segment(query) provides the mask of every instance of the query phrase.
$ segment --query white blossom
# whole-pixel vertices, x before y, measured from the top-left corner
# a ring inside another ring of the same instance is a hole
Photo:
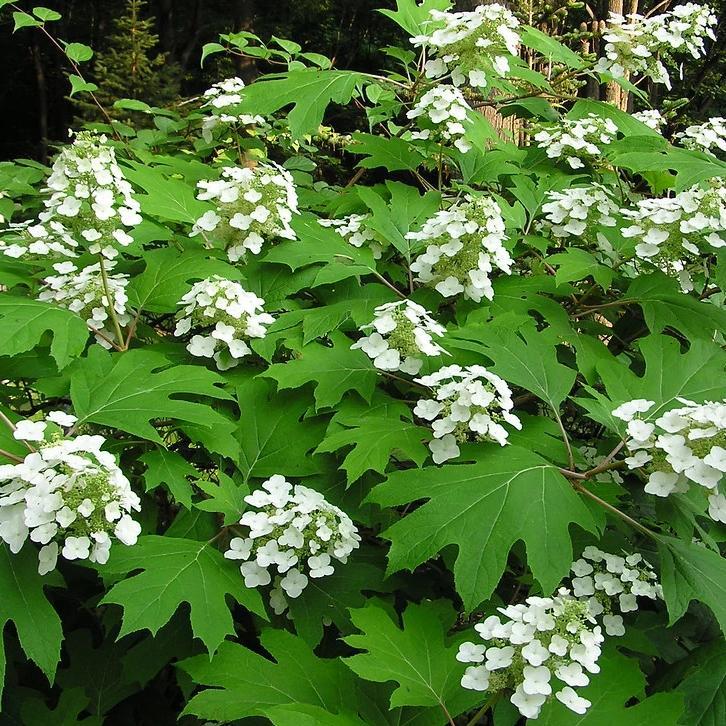
[[[345,563],[351,552],[359,546],[360,537],[354,524],[342,510],[326,501],[320,493],[301,485],[293,485],[280,475],[274,475],[244,499],[252,507],[241,516],[240,523],[248,529],[247,537],[233,537],[224,557],[242,561],[240,568],[247,587],[265,586],[272,582],[271,605],[279,615],[287,608],[286,598],[298,598],[311,578],[318,579],[334,573],[333,561]]]
[[[59,411],[48,414],[47,422],[19,422],[15,431],[16,436],[27,441],[39,442],[38,434],[43,426],[45,437],[19,464],[0,466],[0,538],[17,554],[28,539],[43,546],[39,553],[39,574],[46,574],[55,568],[58,555],[70,560],[85,559],[103,564],[108,560],[112,534],[125,545],[134,545],[142,528],[131,517],[131,511],[140,511],[140,501],[112,455],[101,448],[106,440],[101,436],[82,435],[64,438],[57,422],[69,427],[76,418]]]
[[[351,214],[339,219],[319,219],[318,221],[321,226],[332,228],[347,242],[354,247],[359,248],[366,246],[370,248],[375,259],[380,259],[386,243],[381,241],[376,233],[369,225],[371,214]]]
[[[11,257],[49,257],[54,258],[75,257],[83,250],[111,259],[117,256],[119,247],[126,247],[134,241],[128,231],[141,223],[140,204],[132,196],[133,190],[116,161],[115,152],[105,136],[82,130],[75,136],[73,143],[63,148],[55,161],[47,181],[45,207],[36,220],[9,225],[7,241],[0,241],[0,252]]]
[[[464,297],[480,302],[482,298],[492,299],[494,294],[490,275],[496,269],[510,275],[513,261],[503,244],[506,238],[504,221],[496,201],[490,197],[475,197],[467,196],[465,201],[437,213],[425,222],[421,231],[407,233],[407,239],[428,243],[425,252],[417,257],[411,266],[411,271],[417,274],[417,280],[433,287],[444,297],[451,297],[463,293]]]
[[[687,292],[694,289],[688,266],[702,264],[702,258],[711,254],[716,249],[726,246],[726,187],[714,181],[707,189],[696,186],[668,197],[642,199],[631,209],[621,209],[621,215],[631,222],[621,230],[623,238],[631,238],[636,242],[635,253],[640,260],[658,267],[665,272],[676,275],[683,290]]]
[[[664,61],[671,61],[674,55],[689,53],[694,59],[705,55],[705,38],[715,39],[714,29],[717,23],[717,18],[709,6],[692,3],[675,6],[671,11],[649,17],[631,13],[626,18],[617,13],[610,13],[603,38],[605,42],[605,55],[599,59],[596,69],[601,72],[606,71],[616,78],[626,78],[630,73],[648,77],[654,82],[671,87],[669,74]]]
[[[609,554],[593,546],[584,548],[581,558],[572,563],[571,571],[575,576],[572,581],[574,595],[587,601],[590,608],[590,614],[594,617],[602,615],[602,621],[607,635],[614,636],[624,634],[623,620],[620,614],[637,610],[637,598],[662,599],[662,590],[653,567],[638,553],[622,556]]]
[[[107,296],[100,264],[93,264],[79,270],[72,262],[55,263],[54,270],[64,273],[44,278],[44,287],[38,296],[39,300],[51,302],[66,308],[79,315],[93,331],[99,333],[96,337],[97,342],[105,348],[111,348],[110,340],[115,340],[115,331],[111,319],[112,308],[120,326],[125,327],[131,322],[131,316],[126,308],[128,300],[126,289],[128,282],[128,274],[106,274]],[[104,263],[106,271],[112,270],[115,264],[112,260]]]
[[[361,327],[370,333],[351,345],[351,349],[361,349],[372,359],[375,366],[382,370],[399,371],[410,374],[416,374],[420,371],[424,357],[435,357],[446,352],[433,338],[440,337],[445,333],[445,328],[436,322],[423,307],[409,299],[377,306],[374,311],[374,321]]]
[[[677,398],[683,406],[667,411],[651,422],[637,414],[646,414],[655,403],[647,401],[629,402],[615,409],[613,415],[628,422],[628,438],[625,443],[633,455],[625,459],[630,469],[641,471],[647,478],[645,492],[664,498],[675,492],[687,492],[693,483],[703,488],[708,499],[710,517],[722,522],[721,488],[726,468],[726,401],[698,404],[687,399]]]
[[[284,168],[272,163],[261,163],[251,167],[226,167],[221,170],[221,179],[198,181],[197,199],[215,202],[216,208],[199,218],[193,228],[192,234],[202,234],[209,245],[225,249],[229,259],[234,262],[244,258],[248,254],[260,254],[264,242],[275,238],[296,239],[296,235],[290,224],[297,211],[297,195],[291,175]]]
[[[245,291],[240,283],[217,276],[213,276],[196,283],[191,288],[181,299],[178,304],[182,306],[174,332],[178,337],[194,331],[186,348],[194,356],[214,359],[220,371],[235,367],[241,358],[251,353],[248,343],[251,339],[265,337],[266,326],[274,322],[274,318],[263,310],[264,300],[253,293]]]
[[[503,446],[507,443],[508,432],[503,423],[521,430],[521,422],[513,412],[512,391],[503,379],[479,365],[463,368],[457,365],[451,365],[442,368],[430,375],[416,379],[417,382],[433,388],[435,399],[420,399],[414,409],[414,415],[431,422],[434,438],[428,445],[437,464],[459,455],[458,444],[470,441],[494,441]]]
[[[429,59],[425,65],[425,73],[428,78],[439,78],[450,73],[452,82],[456,87],[467,83],[476,88],[486,87],[489,83],[488,78],[507,75],[509,68],[509,59],[517,55],[520,40],[517,30],[519,22],[510,10],[499,4],[478,5],[472,12],[455,12],[434,10],[430,12],[431,21],[426,24],[426,32],[411,38],[412,45],[425,49]]]
[[[685,148],[709,153],[715,155],[719,152],[726,152],[726,118],[720,117],[712,117],[708,121],[687,127],[684,131],[675,134],[675,139],[679,141]]]
[[[544,149],[548,157],[554,159],[563,159],[573,169],[583,168],[586,162],[592,164],[600,161],[602,156],[602,147],[608,145],[614,141],[618,132],[618,128],[612,120],[591,113],[584,117],[577,119],[563,118],[555,124],[547,125],[534,135],[534,139],[540,148]]]
[[[661,132],[666,123],[666,119],[662,115],[657,109],[649,109],[633,113],[632,117],[639,121],[653,130],[659,132]]]
[[[584,187],[571,187],[561,192],[551,191],[546,194],[546,201],[541,207],[544,218],[537,226],[540,230],[549,232],[553,237],[564,240],[571,238],[594,242],[598,240],[596,227],[614,227],[616,223],[615,216],[619,210],[606,187],[594,181],[591,185]]]
[[[468,668],[461,680],[462,687],[473,690],[486,690],[491,693],[510,692],[510,701],[525,718],[536,719],[546,701],[555,696],[575,713],[583,713],[590,703],[576,695],[574,688],[588,685],[589,678],[584,671],[598,673],[597,661],[601,653],[602,631],[590,614],[587,602],[574,598],[567,589],[560,589],[553,598],[529,597],[524,603],[497,609],[505,618],[493,615],[474,627],[484,644],[464,643],[458,648],[457,661],[476,664]]]
[[[466,132],[469,125],[468,115],[471,109],[461,91],[454,86],[443,84],[433,87],[421,96],[412,109],[407,112],[407,118],[416,120],[421,130],[411,133],[411,139],[429,139],[438,143],[446,144],[451,143],[464,154],[471,149],[471,144],[465,137]]]

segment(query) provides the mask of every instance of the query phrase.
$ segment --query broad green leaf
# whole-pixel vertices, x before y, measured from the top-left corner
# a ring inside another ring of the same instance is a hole
[[[352,484],[367,471],[372,470],[383,475],[392,457],[399,461],[414,461],[419,468],[428,455],[428,449],[422,442],[430,438],[429,430],[400,420],[374,417],[367,417],[356,420],[347,420],[345,424],[353,427],[329,434],[317,448],[316,452],[333,452],[352,446],[352,450],[346,455],[341,467],[346,471],[348,483]]]
[[[576,377],[576,372],[557,361],[556,345],[560,342],[551,330],[537,331],[532,324],[521,325],[521,318],[512,317],[512,327],[505,327],[503,322],[485,326],[469,326],[452,331],[452,345],[460,339],[470,341],[469,350],[480,349],[483,354],[494,361],[493,371],[510,383],[525,388],[549,404],[554,410],[558,410],[560,403],[568,396]],[[517,331],[516,324],[519,320],[521,326]]]
[[[135,164],[133,169],[124,169],[125,176],[135,185],[142,188],[147,194],[140,194],[136,195],[143,213],[164,221],[179,222],[187,224],[193,223],[207,211],[211,208],[207,203],[196,199],[194,187],[183,180],[165,175],[160,167],[143,166]]]
[[[259,379],[251,379],[240,385],[235,392],[242,415],[236,433],[240,446],[240,455],[236,464],[246,479],[268,477],[280,472],[281,462],[285,461],[284,472],[289,477],[302,477],[320,473],[323,469],[323,459],[313,455],[313,451],[323,438],[325,431],[325,422],[318,418],[306,416],[312,403],[309,395],[302,392],[274,392],[274,383]]]
[[[231,431],[235,424],[210,406],[210,402],[202,398],[226,399],[232,397],[218,386],[225,382],[222,377],[198,365],[174,365],[160,353],[149,348],[132,350],[118,354],[111,354],[95,345],[89,351],[88,357],[76,362],[71,371],[71,398],[80,423],[88,422],[111,426],[158,443],[162,441],[150,421],[162,418],[192,423],[213,430]],[[183,400],[179,396],[185,396],[194,400]]]
[[[610,288],[614,274],[611,268],[599,263],[593,254],[578,248],[571,248],[563,252],[549,256],[546,260],[551,266],[558,268],[554,278],[557,284],[573,281],[579,281],[591,276],[600,287],[606,291]]]
[[[89,46],[79,43],[70,43],[65,46],[65,52],[68,58],[76,63],[81,63],[90,60],[93,56],[93,50]]]
[[[58,21],[62,16],[58,12],[45,7],[40,6],[33,8],[33,14],[41,20],[45,22]]]
[[[446,10],[450,5],[450,0],[424,0],[420,3],[415,0],[396,0],[396,10],[382,9],[378,11],[391,19],[412,36],[419,34],[425,29],[431,19],[430,14],[430,10]]]
[[[481,446],[474,464],[449,465],[392,473],[386,481],[374,489],[368,499],[383,506],[393,507],[425,499],[425,503],[403,517],[384,532],[382,536],[391,541],[388,570],[413,569],[452,544],[459,548],[453,571],[457,590],[468,612],[491,595],[500,579],[511,547],[520,539],[526,544],[528,565],[544,591],[552,591],[566,574],[572,561],[572,548],[569,529],[573,523],[588,531],[595,531],[595,525],[588,510],[558,469],[535,454],[513,445],[499,451],[492,446]]]
[[[382,136],[358,132],[353,135],[353,141],[347,150],[355,154],[366,155],[356,166],[368,169],[382,167],[390,172],[402,170],[417,170],[425,159],[416,148],[408,142],[398,137],[387,138]]]
[[[518,30],[523,45],[533,49],[541,53],[549,62],[561,63],[572,69],[580,69],[583,65],[583,59],[577,54],[551,36],[531,26],[521,26]]]
[[[266,617],[261,598],[257,590],[246,588],[237,565],[207,543],[164,536],[141,536],[133,547],[117,547],[103,571],[118,574],[142,571],[115,584],[101,602],[121,605],[124,611],[120,636],[146,629],[154,634],[169,621],[183,602],[189,604],[192,632],[203,642],[210,654],[216,651],[227,635],[234,635],[234,625],[227,601],[228,595],[255,614]]]
[[[178,303],[182,296],[190,289],[193,282],[215,275],[219,275],[228,279],[239,279],[239,273],[234,267],[202,250],[191,250],[182,252],[170,247],[146,252],[144,256],[146,267],[142,273],[132,278],[128,286],[129,304],[137,310],[145,310],[156,313],[176,312],[179,308]]]
[[[702,340],[694,340],[686,353],[681,354],[679,343],[674,338],[663,335],[650,335],[637,343],[645,361],[645,375],[639,376],[624,363],[612,357],[598,360],[595,366],[605,388],[607,397],[590,388],[592,399],[578,398],[577,402],[587,410],[591,417],[615,431],[621,431],[623,423],[612,418],[611,411],[623,402],[642,398],[654,401],[655,405],[648,414],[649,418],[656,418],[664,412],[677,405],[677,398],[681,397],[701,402],[723,398],[723,377],[726,364],[726,354],[716,346]]]
[[[421,604],[410,603],[403,615],[402,629],[382,607],[370,602],[365,608],[351,610],[351,618],[355,627],[363,633],[344,637],[346,643],[365,652],[343,660],[359,677],[376,682],[394,681],[399,685],[393,692],[390,702],[391,708],[402,706],[438,706],[453,717],[480,701],[480,695],[461,689],[460,681],[465,667],[455,659],[459,643],[448,643],[441,612],[453,616],[449,604],[425,602]],[[448,625],[454,618],[448,617]]]
[[[660,333],[667,327],[675,328],[686,335],[691,340],[702,338],[712,341],[714,332],[726,330],[726,311],[707,301],[700,301],[693,297],[682,292],[676,280],[658,272],[641,276],[633,280],[625,295],[641,307],[648,327],[652,333]]]
[[[644,697],[645,679],[635,659],[628,658],[611,647],[606,649],[599,661],[601,672],[592,678],[587,687],[577,689],[577,694],[587,699],[593,704],[584,715],[578,715],[553,698],[546,703],[536,723],[545,726],[638,726],[677,726],[683,707],[683,699],[679,693],[658,693]]]
[[[77,315],[64,308],[29,298],[0,293],[0,337],[2,341],[2,355],[12,356],[32,350],[41,342],[46,333],[52,333],[52,340],[50,346],[50,354],[55,360],[59,369],[63,368],[83,352],[89,337],[89,331],[83,320]]]
[[[330,338],[332,343],[330,347],[316,343],[312,343],[304,347],[296,358],[285,363],[273,364],[261,375],[276,380],[279,389],[298,388],[308,383],[315,384],[315,400],[317,409],[333,406],[338,403],[347,391],[355,390],[366,400],[370,400],[379,376],[369,358],[361,350],[350,350],[351,341],[340,333],[333,333]]]
[[[692,600],[700,601],[710,608],[721,626],[722,632],[726,633],[726,558],[702,545],[670,537],[660,536],[657,541],[661,558],[661,581],[671,623],[676,622],[684,614]]]
[[[286,114],[292,136],[298,138],[309,133],[316,132],[330,103],[344,104],[349,102],[354,95],[357,85],[363,81],[363,76],[353,71],[307,69],[291,71],[281,77],[263,77],[244,89],[242,102],[236,107],[238,112],[258,114],[265,116],[272,114],[285,107],[292,105],[292,109]]]
[[[26,27],[42,27],[42,21],[35,18],[31,15],[25,12],[17,11],[13,12],[14,26],[13,32]]]
[[[224,642],[211,660],[204,655],[182,661],[179,665],[197,684],[210,687],[193,696],[183,712],[204,719],[227,722],[252,716],[265,716],[271,707],[292,704],[316,706],[333,715],[346,710],[354,693],[354,681],[352,675],[339,659],[319,659],[301,639],[284,630],[263,630],[260,638],[262,645],[273,657],[275,662],[236,643]]]
[[[345,242],[339,234],[332,229],[324,227],[318,223],[317,218],[309,215],[294,218],[292,226],[298,236],[297,240],[276,245],[264,256],[264,261],[286,265],[293,271],[312,264],[332,262],[337,258],[343,261],[352,261],[366,266],[370,270],[374,270],[375,264],[372,252],[367,248],[357,248]]]
[[[221,52],[225,52],[225,47],[218,43],[213,42],[204,44],[202,51],[200,62],[200,67],[204,65],[205,59],[211,55],[216,54]]]
[[[353,713],[332,714],[320,707],[307,704],[286,704],[266,708],[266,715],[275,726],[366,726],[365,722]]]
[[[303,597],[288,600],[290,616],[295,626],[296,633],[312,647],[316,647],[323,637],[325,623],[333,622],[340,633],[347,634],[354,630],[350,620],[350,608],[361,607],[367,602],[363,591],[380,592],[389,590],[383,584],[384,571],[383,563],[372,557],[375,553],[364,549],[355,551],[344,565],[337,564],[333,574],[323,579],[310,578]]]
[[[138,459],[147,466],[143,475],[147,492],[153,490],[164,484],[175,500],[187,509],[191,508],[192,487],[187,477],[198,477],[200,473],[179,454],[162,447],[158,447],[153,450],[142,455]]]
[[[203,511],[223,514],[223,522],[225,526],[238,523],[242,513],[246,507],[244,497],[249,494],[249,489],[245,484],[240,485],[227,475],[222,472],[217,473],[218,482],[203,480],[197,481],[197,485],[209,498],[196,503],[195,507]]]
[[[622,134],[626,136],[643,136],[660,137],[660,134],[626,112],[609,103],[590,99],[579,99],[568,113],[566,118],[577,119],[585,117],[592,113],[602,118],[609,118],[615,123]]]
[[[98,90],[98,86],[96,84],[86,81],[81,77],[75,74],[71,74],[67,77],[71,84],[71,91],[69,95],[71,98],[78,93],[90,92],[92,93]]]
[[[721,726],[726,709],[726,643],[722,639],[706,647],[698,648],[696,664],[676,689],[685,697],[685,711],[679,723],[683,726]]]
[[[58,582],[37,574],[37,551],[28,543],[18,554],[12,554],[4,543],[0,548],[0,591],[2,595],[0,602],[0,637],[8,622],[13,621],[21,646],[27,657],[37,665],[52,685],[60,658],[60,651],[63,635],[60,619],[43,592],[44,585],[58,585]],[[3,688],[6,662],[4,649],[0,641],[0,694]]]

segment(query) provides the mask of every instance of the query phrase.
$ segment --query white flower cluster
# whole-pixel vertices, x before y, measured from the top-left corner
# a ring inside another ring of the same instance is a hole
[[[265,120],[262,116],[249,114],[233,114],[228,112],[214,113],[236,105],[242,101],[242,92],[245,86],[244,82],[239,77],[232,77],[214,84],[204,92],[205,102],[202,107],[211,108],[213,113],[202,120],[202,135],[205,141],[211,142],[214,130],[221,125],[232,124],[237,124],[245,126],[258,125],[265,125]]]
[[[246,586],[251,588],[273,584],[269,602],[279,615],[287,609],[286,597],[297,598],[308,584],[310,578],[320,578],[334,573],[333,560],[344,563],[351,552],[359,546],[360,538],[352,521],[342,510],[326,501],[321,493],[301,485],[292,486],[282,475],[275,475],[263,483],[262,488],[245,497],[245,501],[257,510],[248,510],[242,515],[240,523],[249,529],[248,537],[233,537],[225,554],[225,558],[243,561],[240,567]]]
[[[408,233],[406,238],[427,243],[426,251],[411,264],[411,271],[417,274],[417,280],[432,285],[443,297],[451,297],[463,293],[464,297],[480,303],[482,296],[492,300],[494,293],[490,276],[495,267],[509,275],[513,261],[503,243],[505,239],[505,225],[499,206],[492,197],[466,197],[466,201],[439,212],[425,222],[421,231]]]
[[[726,118],[720,117],[713,117],[701,124],[689,126],[682,132],[677,133],[675,137],[684,147],[693,150],[702,151],[716,155],[716,150],[726,153]]]
[[[717,18],[709,6],[688,3],[677,6],[670,11],[656,16],[646,17],[635,14],[629,15],[627,19],[618,13],[611,13],[608,22],[608,27],[603,37],[606,42],[605,56],[599,59],[596,70],[608,72],[616,78],[624,78],[631,73],[649,77],[655,82],[671,87],[669,73],[662,60],[670,60],[674,53],[690,53],[694,59],[705,54],[705,38],[715,39],[714,29],[717,23]]]
[[[407,119],[424,119],[433,124],[433,128],[421,125],[420,120],[418,124],[422,130],[410,134],[412,139],[432,140],[442,144],[450,142],[461,152],[465,153],[471,149],[471,143],[464,138],[467,129],[464,124],[471,109],[460,90],[452,85],[442,84],[434,87],[422,95],[413,108],[407,112]]]
[[[505,619],[493,614],[474,626],[483,643],[464,642],[458,650],[457,661],[474,664],[467,668],[460,682],[464,688],[493,693],[511,691],[510,701],[525,718],[537,719],[543,704],[553,696],[576,714],[584,714],[592,703],[576,693],[576,688],[588,685],[590,679],[587,674],[599,673],[598,661],[604,636],[588,611],[588,604],[571,596],[568,590],[563,588],[552,598],[528,597],[525,603],[498,609]]]
[[[298,199],[291,175],[277,164],[267,163],[249,167],[224,167],[221,172],[221,179],[198,181],[197,199],[216,202],[216,210],[207,212],[196,221],[192,234],[202,234],[207,241],[225,249],[231,262],[245,258],[246,253],[259,254],[265,240],[275,237],[287,239],[296,239],[296,235],[290,224],[297,209]]]
[[[621,229],[622,237],[633,238],[637,241],[635,252],[638,257],[654,264],[667,272],[678,274],[682,288],[686,291],[693,289],[690,275],[685,268],[690,261],[700,262],[701,255],[726,245],[723,234],[726,230],[726,187],[716,184],[706,189],[696,186],[670,197],[642,199],[638,201],[634,209],[622,209],[621,214],[627,220],[632,220],[632,224]]]
[[[513,412],[512,392],[504,380],[484,367],[475,365],[464,368],[458,365],[449,365],[432,374],[415,380],[420,383],[434,388],[435,399],[420,399],[414,409],[414,415],[431,422],[434,439],[428,443],[434,462],[438,464],[458,456],[460,452],[458,444],[470,441],[494,441],[503,446],[507,444],[508,432],[500,422],[504,422],[519,430],[522,426],[519,419]]]
[[[110,298],[106,295],[100,264],[89,265],[79,270],[72,262],[54,263],[53,268],[60,274],[44,278],[45,286],[38,295],[39,300],[51,302],[66,308],[82,317],[91,330],[101,335],[96,335],[97,342],[105,348],[111,348],[110,340],[115,338],[115,330],[107,328],[110,317],[110,311],[112,307],[120,326],[125,327],[132,320],[126,306],[128,301],[126,290],[128,275],[122,274],[106,275],[108,290]],[[105,270],[111,270],[116,265],[113,261],[105,262]]]
[[[17,553],[28,539],[42,546],[39,552],[39,574],[46,574],[55,568],[59,554],[67,560],[85,559],[102,564],[108,560],[113,535],[124,544],[133,546],[142,528],[131,516],[131,511],[140,509],[140,501],[111,454],[101,449],[106,440],[101,436],[82,435],[64,439],[59,427],[71,427],[77,418],[60,411],[47,414],[47,422],[20,421],[13,432],[16,439],[37,443],[37,449],[28,454],[21,464],[0,465],[0,539],[7,543],[13,553]]]
[[[377,237],[374,231],[367,225],[370,219],[370,214],[351,214],[347,216],[339,219],[319,219],[318,221],[321,226],[335,229],[338,234],[351,245],[357,248],[368,246],[371,250],[375,259],[381,259],[384,246]]]
[[[52,194],[45,202],[46,208],[34,222],[10,225],[9,232],[18,236],[9,244],[0,243],[0,251],[13,258],[27,255],[76,257],[79,248],[85,248],[92,254],[99,253],[110,260],[118,255],[118,248],[130,245],[134,241],[127,230],[141,223],[139,203],[132,197],[132,189],[116,161],[114,149],[108,145],[106,137],[84,131],[77,134],[73,143],[63,149],[53,164],[52,172],[47,181],[47,190]]]
[[[655,405],[653,401],[638,399],[622,404],[613,411],[613,416],[627,422],[628,439],[626,443],[632,455],[625,460],[630,469],[642,469],[648,478],[644,491],[664,498],[674,492],[686,492],[693,482],[708,491],[709,516],[716,521],[726,523],[726,497],[719,489],[726,470],[726,401],[698,404],[686,399],[678,398],[683,407],[670,410],[652,421],[645,420],[645,416]]]
[[[593,546],[587,546],[579,559],[571,565],[573,594],[577,597],[585,599],[588,603],[590,615],[596,617],[601,615],[606,634],[610,636],[622,636],[625,631],[622,616],[616,612],[625,613],[638,610],[637,598],[662,599],[662,588],[653,567],[638,553],[622,556],[608,554]]]
[[[431,10],[431,29],[426,33],[411,38],[412,45],[425,48],[429,57],[424,69],[427,78],[440,78],[450,73],[454,86],[460,86],[467,82],[474,88],[485,88],[488,84],[488,77],[493,74],[504,76],[509,70],[509,60],[506,54],[517,56],[520,39],[517,30],[519,22],[509,9],[498,3],[477,6],[473,12],[444,12],[436,10]]]
[[[192,355],[205,358],[213,358],[221,371],[237,366],[240,358],[252,352],[247,341],[252,338],[263,338],[267,332],[265,326],[274,322],[274,318],[263,310],[264,300],[253,293],[247,291],[237,282],[216,275],[195,283],[177,304],[183,307],[174,332],[175,336],[183,336],[193,330],[193,334],[186,348]]]
[[[612,120],[591,113],[584,117],[577,119],[562,118],[557,125],[545,127],[534,135],[534,140],[538,142],[538,146],[546,151],[547,157],[555,159],[563,158],[572,169],[579,169],[585,167],[585,162],[594,163],[598,161],[602,154],[601,146],[610,144],[617,136],[618,128]]]
[[[438,356],[446,351],[434,341],[433,336],[443,336],[447,330],[432,318],[426,309],[409,299],[377,306],[374,311],[374,320],[369,324],[362,326],[362,330],[373,331],[352,345],[350,349],[362,349],[373,361],[376,368],[388,371],[399,371],[409,374],[418,374],[423,364],[422,356]]]
[[[650,128],[655,131],[660,132],[666,124],[666,120],[658,110],[654,109],[645,110],[633,113],[632,117],[639,121]]]
[[[595,182],[588,186],[569,188],[561,192],[552,191],[547,193],[545,202],[541,207],[546,219],[538,224],[539,229],[548,231],[553,237],[564,239],[571,237],[594,239],[597,226],[614,227],[616,223],[614,215],[618,213],[618,208],[606,188],[600,184]]]

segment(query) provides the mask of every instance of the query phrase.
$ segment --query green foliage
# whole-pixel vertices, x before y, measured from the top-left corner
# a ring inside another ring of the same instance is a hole
[[[347,70],[343,46],[326,58],[312,40],[331,30],[330,0],[302,0],[289,10],[323,26],[299,42],[272,35],[228,31],[200,50],[213,83],[226,67],[245,77],[165,108],[178,94],[178,70],[162,52],[143,1],[130,0],[105,48],[57,40],[79,110],[105,138],[84,133],[62,148],[53,171],[27,160],[0,164],[0,543],[3,715],[9,723],[243,723],[288,726],[510,726],[521,721],[515,693],[528,668],[520,651],[478,691],[477,650],[494,614],[505,620],[572,585],[573,563],[596,546],[613,555],[643,554],[659,584],[632,609],[598,591],[605,605],[603,653],[573,709],[553,672],[540,724],[718,726],[724,721],[725,535],[717,476],[726,425],[682,439],[706,469],[695,468],[672,433],[640,446],[634,434],[674,408],[724,400],[726,165],[714,155],[686,149],[614,105],[582,96],[598,79],[580,37],[556,30],[577,4],[515,8],[532,26],[519,25],[522,52],[477,86],[465,72],[460,97],[471,106],[459,129],[411,112],[430,90],[455,95],[450,76],[432,79],[436,51],[407,42],[385,48],[385,71]],[[614,122],[613,138],[578,164],[547,154],[534,134],[592,115]],[[372,17],[407,37],[431,32],[430,10],[447,10],[447,0],[399,0]],[[634,205],[649,199],[696,205],[708,189],[709,214],[672,222],[666,237]],[[7,8],[9,27],[43,34],[60,25],[55,9]],[[589,595],[566,596],[567,638],[591,625]],[[479,380],[454,402],[446,377],[467,368]],[[614,409],[640,398],[649,402],[642,421],[629,425]],[[606,194],[602,207],[576,203],[582,190]],[[650,475],[677,474],[673,492],[660,491]],[[459,49],[462,60],[485,55],[486,43]],[[115,516],[114,497],[123,489],[125,517]],[[621,638],[609,617],[625,608]],[[368,5],[351,6],[357,28]],[[635,78],[621,85],[640,100]],[[554,219],[572,210],[569,229]],[[633,581],[648,588],[644,567]]]

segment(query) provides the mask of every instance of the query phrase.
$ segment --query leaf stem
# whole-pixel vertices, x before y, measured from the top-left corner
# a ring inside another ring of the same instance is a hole
[[[560,415],[558,411],[553,407],[553,411],[554,413],[564,441],[567,451],[568,455],[569,469],[574,471],[574,457],[571,445],[569,439],[569,437],[566,431]]]
[[[501,696],[501,691],[498,691],[488,698],[484,704],[471,719],[467,722],[466,726],[474,726],[480,722],[485,715],[497,702]]]
[[[3,449],[0,449],[0,456],[2,456],[18,463],[22,463],[24,459]]]
[[[599,497],[582,485],[581,481],[574,481],[572,484],[574,489],[587,496],[611,513],[617,516],[637,530],[646,535],[657,540],[658,536],[657,533],[641,524],[639,522]]]
[[[0,420],[7,425],[12,432],[15,432],[16,428],[15,424],[0,410]],[[20,439],[22,442],[31,453],[35,453],[36,449],[27,441],[23,439]]]
[[[126,350],[124,343],[124,338],[113,303],[113,299],[111,295],[108,281],[108,277],[104,262],[103,256],[99,254],[99,266],[101,274],[103,286],[107,304],[107,308],[112,320],[119,347],[117,349],[121,351]]]

